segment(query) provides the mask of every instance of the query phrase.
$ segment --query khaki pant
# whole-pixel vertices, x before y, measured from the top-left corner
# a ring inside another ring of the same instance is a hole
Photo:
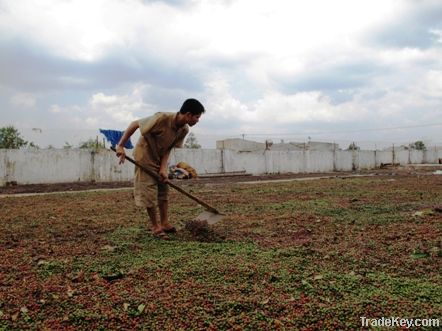
[[[134,194],[135,202],[136,206],[146,208],[152,208],[158,206],[158,201],[168,201],[168,185],[164,183],[157,182],[157,180],[143,171],[143,170],[135,166],[134,187]]]

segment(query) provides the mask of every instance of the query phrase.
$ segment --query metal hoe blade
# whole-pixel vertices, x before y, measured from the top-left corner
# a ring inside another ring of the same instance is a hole
[[[198,221],[205,221],[210,225],[217,223],[222,220],[224,215],[219,213],[214,213],[206,210],[197,216],[195,220]]]

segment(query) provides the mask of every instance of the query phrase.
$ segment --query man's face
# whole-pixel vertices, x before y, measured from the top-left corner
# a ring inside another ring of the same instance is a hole
[[[192,113],[188,112],[187,114],[186,112],[187,119],[187,123],[189,126],[193,126],[198,123],[201,116],[201,114],[196,115],[192,115]]]

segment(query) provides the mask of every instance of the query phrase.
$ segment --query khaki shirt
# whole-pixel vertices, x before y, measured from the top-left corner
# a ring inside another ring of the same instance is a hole
[[[189,128],[187,124],[180,128],[177,128],[175,124],[176,117],[178,113],[157,112],[152,116],[140,119],[138,122],[141,135],[134,149],[134,159],[147,167],[151,167],[158,171],[160,166],[161,158],[174,147],[181,148],[183,147],[184,139],[189,131]]]

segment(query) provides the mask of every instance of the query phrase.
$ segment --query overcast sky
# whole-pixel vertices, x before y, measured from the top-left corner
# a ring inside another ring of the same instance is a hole
[[[177,111],[187,97],[197,98],[205,105],[207,112],[193,129],[202,144],[211,147],[208,141],[245,134],[247,139],[280,138],[297,141],[312,140],[341,140],[402,142],[420,140],[442,143],[442,0],[312,0],[304,1],[282,0],[177,0],[173,1],[127,0],[0,0],[0,126],[15,125],[39,144],[39,135],[51,138],[52,146],[62,146],[65,141],[73,143],[72,132],[95,138],[99,128],[123,130],[133,120],[161,111]]]

